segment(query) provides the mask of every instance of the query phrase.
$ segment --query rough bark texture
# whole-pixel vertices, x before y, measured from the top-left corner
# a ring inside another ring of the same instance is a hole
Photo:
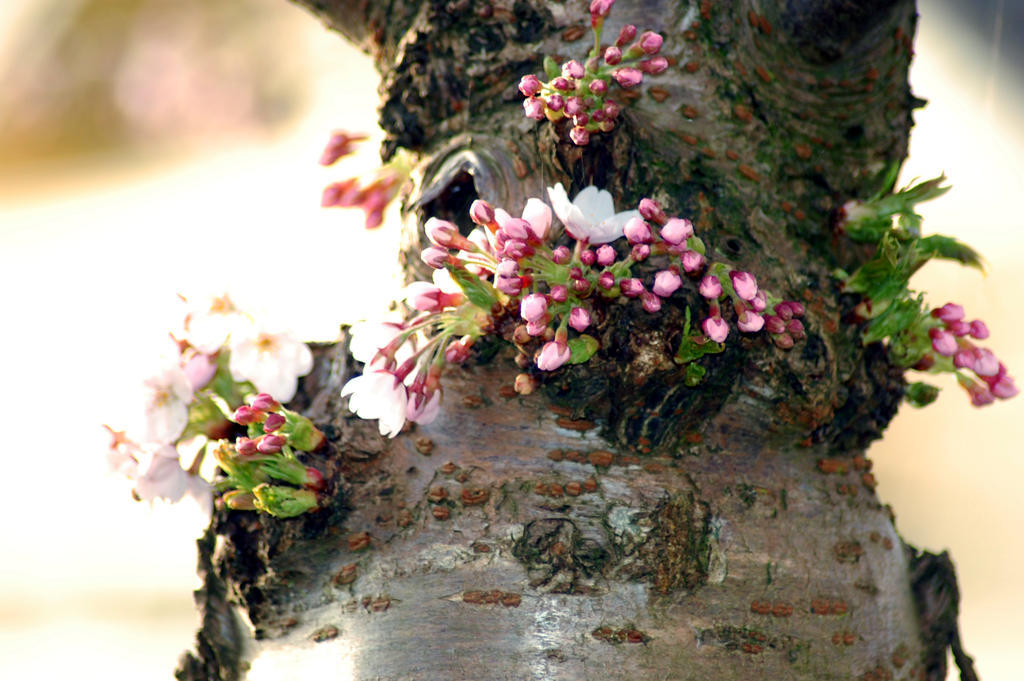
[[[477,195],[514,212],[552,183],[605,186],[623,207],[650,195],[674,214],[689,216],[715,256],[752,271],[774,293],[806,302],[808,339],[787,354],[758,339],[729,342],[727,352],[707,359],[708,381],[690,389],[672,360],[686,298],[652,318],[635,301],[603,310],[601,351],[591,362],[548,376],[542,393],[519,399],[509,385],[518,369],[504,351],[446,376],[445,407],[439,421],[386,442],[374,425],[348,418],[337,392],[352,370],[342,344],[323,349],[298,401],[328,434],[331,445],[313,460],[333,480],[334,505],[309,517],[282,522],[246,513],[219,514],[201,548],[204,620],[197,651],[182,662],[179,679],[232,679],[282,656],[331,661],[331,679],[746,679],[943,679],[948,646],[973,678],[956,633],[957,590],[948,556],[918,555],[895,535],[890,512],[878,502],[864,448],[890,422],[904,385],[881,346],[862,346],[831,271],[856,265],[868,253],[833,233],[833,211],[847,199],[874,194],[886,167],[904,158],[914,99],[906,82],[915,17],[911,1],[618,1],[605,32],[613,37],[626,21],[661,32],[672,67],[637,91],[619,128],[581,148],[568,144],[563,129],[523,119],[515,84],[522,73],[539,72],[541,55],[582,56],[588,48],[586,2],[428,0],[302,3],[375,55],[381,74],[385,157],[403,146],[423,159],[416,189],[406,200],[407,228],[401,250],[411,272],[418,269],[423,223],[431,214],[460,221]]]

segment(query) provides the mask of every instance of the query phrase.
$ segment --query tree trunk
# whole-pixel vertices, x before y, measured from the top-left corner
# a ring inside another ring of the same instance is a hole
[[[895,534],[890,510],[879,503],[864,449],[888,424],[902,396],[903,378],[879,344],[863,346],[848,313],[857,300],[841,294],[831,271],[854,267],[870,253],[833,232],[834,208],[879,191],[886,169],[904,158],[915,100],[906,82],[916,13],[908,0],[618,1],[604,32],[613,37],[624,22],[663,33],[670,70],[643,83],[618,128],[581,148],[568,143],[563,128],[524,119],[515,85],[521,74],[540,71],[540,55],[584,56],[588,2],[427,0],[384,3],[303,0],[332,26],[374,53],[382,76],[383,155],[405,147],[422,159],[416,190],[406,198],[402,254],[411,274],[421,266],[422,224],[431,214],[465,224],[466,207],[478,196],[513,212],[553,183],[609,188],[621,209],[652,196],[670,213],[690,217],[715,256],[750,271],[779,296],[805,301],[807,339],[787,354],[758,339],[730,341],[724,353],[706,358],[707,381],[689,388],[673,358],[684,303],[650,317],[636,301],[614,307],[605,322],[597,357],[546,377],[542,391],[523,399],[510,388],[518,368],[507,350],[445,376],[444,409],[436,422],[385,441],[371,424],[347,416],[338,392],[353,369],[343,343],[322,349],[297,401],[328,435],[330,444],[313,462],[328,472],[334,494],[331,508],[287,522],[243,512],[219,512],[200,549],[202,627],[196,652],[182,659],[181,679],[275,678],[290,678],[305,670],[330,679],[748,679],[944,679],[950,644],[968,680],[974,677],[956,635],[957,589],[948,557],[916,553]]]

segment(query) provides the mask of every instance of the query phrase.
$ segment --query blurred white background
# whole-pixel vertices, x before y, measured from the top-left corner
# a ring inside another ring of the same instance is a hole
[[[0,678],[23,681],[69,677],[135,680],[170,678],[178,656],[193,640],[194,537],[203,529],[199,510],[185,506],[152,509],[130,501],[127,484],[105,475],[103,422],[116,426],[130,390],[146,372],[152,350],[179,320],[176,294],[229,291],[238,303],[311,339],[332,339],[338,323],[379,311],[395,291],[394,227],[366,233],[359,214],[318,208],[321,186],[376,163],[375,141],[339,169],[322,169],[315,163],[331,129],[375,130],[376,80],[367,59],[284,0],[202,3],[207,13],[191,24],[176,13],[137,17],[138,7],[150,4],[165,12],[184,4],[119,0],[104,9],[135,17],[121,53],[104,53],[112,41],[78,44],[68,37],[78,25],[111,27],[97,17],[108,0],[6,0],[0,7],[0,75],[7,86],[0,98],[0,280],[4,311],[0,405],[9,422],[0,510],[4,559],[0,567]],[[923,208],[926,231],[957,235],[987,256],[990,275],[933,263],[914,280],[936,305],[954,299],[990,325],[992,347],[1024,384],[1024,323],[1015,308],[1024,297],[1024,220],[1017,202],[1024,193],[1024,134],[1019,115],[1024,99],[1019,73],[999,47],[1020,36],[997,29],[998,10],[978,34],[964,31],[961,19],[934,0],[923,1],[912,83],[916,94],[931,102],[919,112],[903,182],[946,172],[955,190]],[[1024,398],[977,411],[949,379],[937,403],[919,412],[905,406],[873,453],[881,498],[895,507],[899,531],[912,544],[935,551],[950,548],[961,579],[964,642],[985,681],[1014,681],[1024,667],[1024,649],[1013,625],[1024,604],[1018,566],[1024,563],[1022,430]],[[245,29],[249,46],[205,33],[247,12],[256,17]],[[48,80],[55,73],[74,75],[76,86]],[[212,100],[221,118],[198,116]],[[160,26],[161,40],[147,39],[146,27]],[[50,127],[38,142],[39,121]]]

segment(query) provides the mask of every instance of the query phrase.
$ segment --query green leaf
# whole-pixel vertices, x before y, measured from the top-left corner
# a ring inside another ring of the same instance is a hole
[[[918,296],[917,298],[910,298],[894,300],[876,317],[870,320],[862,340],[864,344],[880,341],[888,337],[894,336],[904,331],[912,326],[926,314],[922,311],[923,303],[922,298]]]
[[[482,280],[477,276],[465,270],[446,263],[446,267],[471,303],[485,311],[489,312],[491,308],[498,300],[495,289],[488,283]]]
[[[317,499],[315,494],[308,490],[301,490],[283,486],[274,486],[264,483],[251,490],[255,498],[254,505],[259,509],[277,517],[286,518],[293,517],[317,508]]]
[[[600,347],[599,341],[588,334],[583,334],[568,341],[568,344],[571,354],[568,364],[580,364],[589,360]]]
[[[674,361],[679,364],[691,362],[708,354],[717,354],[723,352],[725,347],[724,344],[708,340],[703,343],[697,343],[694,337],[685,336],[682,340],[674,358]]]
[[[951,237],[940,235],[934,235],[916,241],[916,250],[919,258],[923,258],[924,262],[933,257],[956,261],[966,266],[973,267],[984,273],[984,265],[981,256],[969,246]]]
[[[543,62],[544,71],[548,79],[553,79],[561,75],[561,69],[559,63],[549,56],[545,56]]]
[[[905,395],[905,399],[913,406],[918,408],[926,406],[934,401],[937,397],[940,389],[932,385],[922,382],[916,382],[908,385]]]
[[[690,362],[687,366],[684,381],[688,387],[693,387],[702,382],[707,372],[705,368],[694,362]]]

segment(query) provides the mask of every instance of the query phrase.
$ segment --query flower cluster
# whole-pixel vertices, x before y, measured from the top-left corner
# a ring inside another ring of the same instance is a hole
[[[733,325],[742,333],[755,333],[767,328],[779,348],[787,349],[806,335],[800,319],[804,307],[795,301],[780,301],[758,286],[754,274],[707,261],[705,245],[695,234],[691,221],[667,215],[653,199],[641,199],[637,210],[616,213],[610,193],[590,185],[570,201],[561,183],[547,190],[551,206],[534,197],[528,200],[519,218],[478,199],[470,207],[470,217],[477,227],[465,237],[452,222],[430,217],[424,228],[432,244],[420,254],[435,271],[432,283],[415,282],[406,289],[406,303],[416,312],[407,322],[354,329],[353,355],[366,364],[363,374],[346,383],[341,395],[350,397],[349,409],[361,417],[378,419],[381,434],[395,436],[407,420],[426,424],[439,413],[441,377],[445,364],[456,364],[468,358],[473,343],[484,334],[501,334],[519,348],[524,365],[532,361],[540,371],[553,371],[566,364],[586,362],[601,346],[597,338],[588,333],[615,299],[636,299],[647,313],[654,314],[689,281],[706,301],[707,311],[698,331],[691,334],[688,321],[675,359],[684,365],[708,353],[721,351]],[[648,281],[633,275],[633,267],[653,257],[660,267]],[[516,379],[516,389],[526,394],[536,388],[536,379],[524,373]],[[574,246],[559,244],[551,225],[556,215]],[[372,329],[379,343],[363,340]],[[502,321],[519,319],[511,328]]]
[[[329,184],[322,192],[321,207],[359,208],[365,212],[365,225],[367,229],[374,229],[382,224],[385,209],[396,196],[408,178],[412,168],[403,154],[397,154],[396,158],[378,170],[374,178],[367,184],[361,184],[359,178],[353,177]],[[320,158],[320,165],[331,166],[341,158],[352,153],[355,144],[367,139],[365,135],[353,134],[343,131],[334,131]]]
[[[226,440],[220,440],[212,445],[213,456],[225,476],[215,482],[215,488],[222,493],[220,503],[233,510],[260,510],[279,517],[292,517],[319,507],[317,492],[325,490],[323,475],[315,468],[301,464],[295,451],[314,451],[324,443],[324,436],[309,419],[283,407],[269,394],[259,393],[246,405],[239,406],[231,416],[231,421],[247,429],[246,435],[237,437],[233,444]]]
[[[954,372],[958,382],[967,392],[974,406],[984,406],[998,399],[1009,399],[1020,392],[1003,364],[991,350],[977,346],[972,340],[984,340],[990,335],[987,326],[982,320],[966,321],[963,307],[951,302],[933,310],[917,327],[919,338],[925,329],[931,352],[925,352],[913,368],[921,371]]]
[[[111,436],[108,460],[110,468],[133,481],[135,499],[150,501],[161,499],[174,503],[186,496],[195,497],[208,511],[212,506],[211,485],[199,474],[205,452],[204,443],[226,436],[233,428],[229,420],[233,407],[242,403],[244,395],[260,391],[274,394],[286,402],[295,395],[298,377],[312,369],[312,356],[308,347],[289,334],[275,332],[259,327],[225,296],[215,297],[189,311],[177,338],[171,338],[160,369],[142,383],[141,413],[136,423],[125,432],[106,427]],[[189,467],[182,467],[180,450],[197,450]],[[272,424],[281,416],[265,414]],[[290,433],[296,426],[281,426]]]
[[[601,49],[601,35],[605,19],[615,0],[594,0],[590,7],[595,43],[584,64],[572,58],[561,65],[547,57],[544,62],[546,81],[533,74],[523,76],[519,83],[519,90],[527,98],[523,103],[525,115],[531,119],[557,121],[568,119],[573,124],[568,136],[578,146],[588,145],[591,133],[612,131],[621,109],[620,105],[608,95],[612,81],[625,89],[636,87],[642,82],[644,74],[654,75],[665,71],[668,66],[667,58],[658,55],[663,42],[662,36],[649,30],[639,35],[635,25],[627,25],[622,28],[614,44]]]
[[[981,257],[968,246],[950,237],[941,235],[921,236],[921,217],[915,210],[916,204],[942,195],[948,190],[943,175],[898,191],[893,190],[898,166],[893,166],[885,190],[864,201],[852,200],[845,203],[840,212],[838,227],[846,236],[858,242],[878,244],[874,256],[850,275],[840,273],[846,291],[860,294],[863,298],[854,310],[855,321],[866,322],[862,336],[865,343],[883,341],[888,343],[890,357],[899,365],[933,373],[954,373],[960,385],[967,391],[973,405],[982,406],[1017,395],[1018,390],[1005,368],[992,351],[976,346],[972,340],[984,340],[990,333],[982,320],[966,321],[963,308],[953,303],[928,311],[921,297],[909,288],[909,277],[932,258],[952,260],[982,270]],[[922,406],[934,400],[939,389],[918,381],[908,387],[906,397],[914,406]]]

